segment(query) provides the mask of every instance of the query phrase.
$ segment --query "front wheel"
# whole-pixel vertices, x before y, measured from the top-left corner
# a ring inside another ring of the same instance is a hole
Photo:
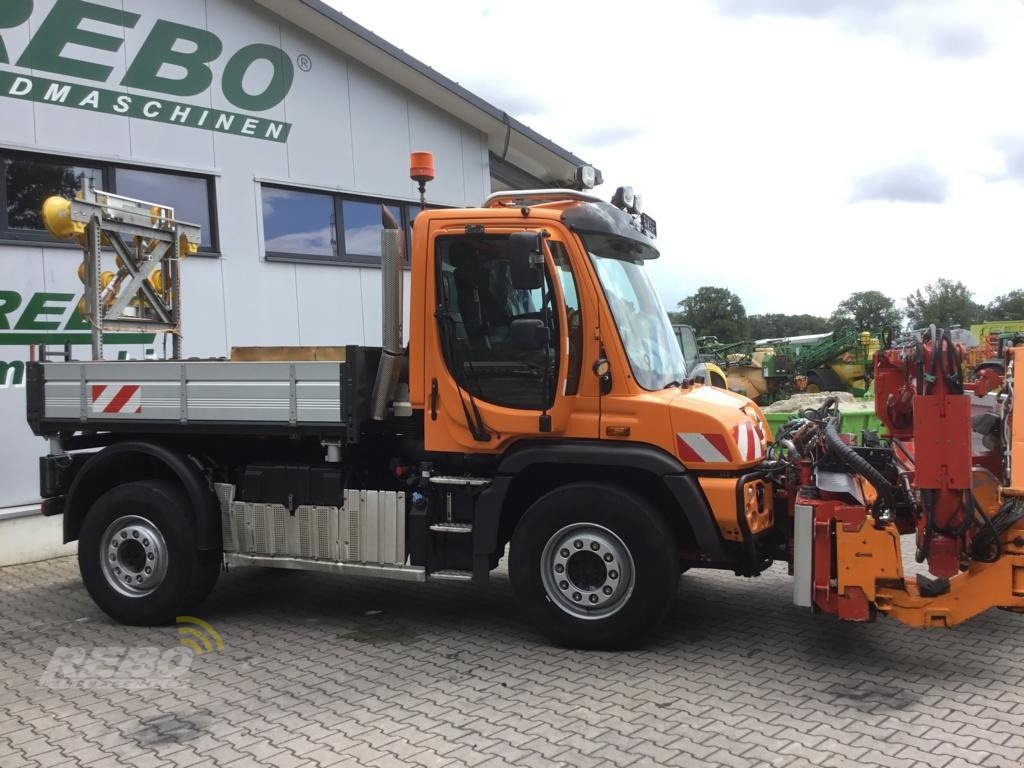
[[[86,513],[81,527],[79,545],[79,567],[86,589],[97,605],[112,618],[124,624],[155,625],[167,623],[184,614],[206,597],[216,581],[221,561],[219,552],[198,550],[189,517],[188,498],[180,487],[163,481],[125,483],[103,494]]]
[[[667,611],[676,592],[680,569],[674,538],[664,519],[648,500],[614,485],[577,483],[563,486],[544,495],[527,510],[512,538],[509,566],[510,579],[518,601],[539,629],[560,645],[583,648],[623,648],[638,645],[656,628]]]

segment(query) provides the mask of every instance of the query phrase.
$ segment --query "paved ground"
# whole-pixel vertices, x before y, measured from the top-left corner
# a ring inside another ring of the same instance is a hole
[[[152,646],[176,655],[176,628],[140,629],[113,625],[91,602],[80,584],[73,558],[0,570],[0,766],[185,766],[205,764],[295,766],[628,766],[670,765],[717,766],[1020,766],[1024,748],[1024,617],[994,611],[954,631],[909,631],[888,620],[869,626],[838,625],[827,617],[811,617],[788,604],[788,581],[781,570],[750,580],[709,573],[685,574],[670,620],[649,649],[612,655],[551,648],[518,618],[504,577],[488,592],[456,584],[421,586],[239,568],[226,575],[198,614],[218,631],[226,647],[194,657],[178,688],[129,691],[109,688],[53,689],[39,683],[57,647]]]

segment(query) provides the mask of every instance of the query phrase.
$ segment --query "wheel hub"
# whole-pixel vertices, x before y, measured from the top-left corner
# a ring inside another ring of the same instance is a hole
[[[152,522],[142,517],[131,515],[118,518],[109,525],[101,538],[100,549],[100,562],[104,577],[113,588],[121,594],[130,597],[141,597],[151,593],[161,584],[166,574],[168,560],[166,543],[162,533]]]
[[[589,523],[577,523],[565,527],[555,533],[546,544],[541,557],[541,572],[543,585],[550,600],[563,611],[577,618],[592,619],[605,618],[619,611],[633,591],[634,564],[630,552],[618,535],[603,526]]]

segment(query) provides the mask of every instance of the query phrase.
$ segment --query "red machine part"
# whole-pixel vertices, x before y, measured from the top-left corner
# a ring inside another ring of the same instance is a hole
[[[918,559],[928,559],[929,571],[935,576],[948,578],[958,574],[966,545],[966,532],[972,520],[970,509],[971,470],[972,466],[970,400],[964,393],[960,363],[963,350],[954,344],[948,333],[933,327],[920,340],[911,345],[878,353],[875,360],[875,409],[877,415],[901,449],[896,454],[910,477],[912,489],[918,492],[922,509],[917,520]]]
[[[862,589],[853,588],[841,593],[837,587],[837,576],[833,554],[834,526],[858,527],[864,523],[866,510],[861,506],[854,506],[831,499],[811,499],[801,498],[799,503],[810,505],[813,510],[813,575],[812,596],[816,607],[824,612],[835,614],[842,620],[867,622],[873,620],[872,607]]]

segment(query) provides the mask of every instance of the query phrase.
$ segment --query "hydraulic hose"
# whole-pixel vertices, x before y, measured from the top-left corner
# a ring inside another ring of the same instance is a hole
[[[875,468],[843,441],[835,425],[830,422],[825,424],[824,435],[829,446],[846,465],[866,479],[875,489],[878,494],[879,501],[890,498],[896,494],[897,490],[896,486],[890,482]]]

